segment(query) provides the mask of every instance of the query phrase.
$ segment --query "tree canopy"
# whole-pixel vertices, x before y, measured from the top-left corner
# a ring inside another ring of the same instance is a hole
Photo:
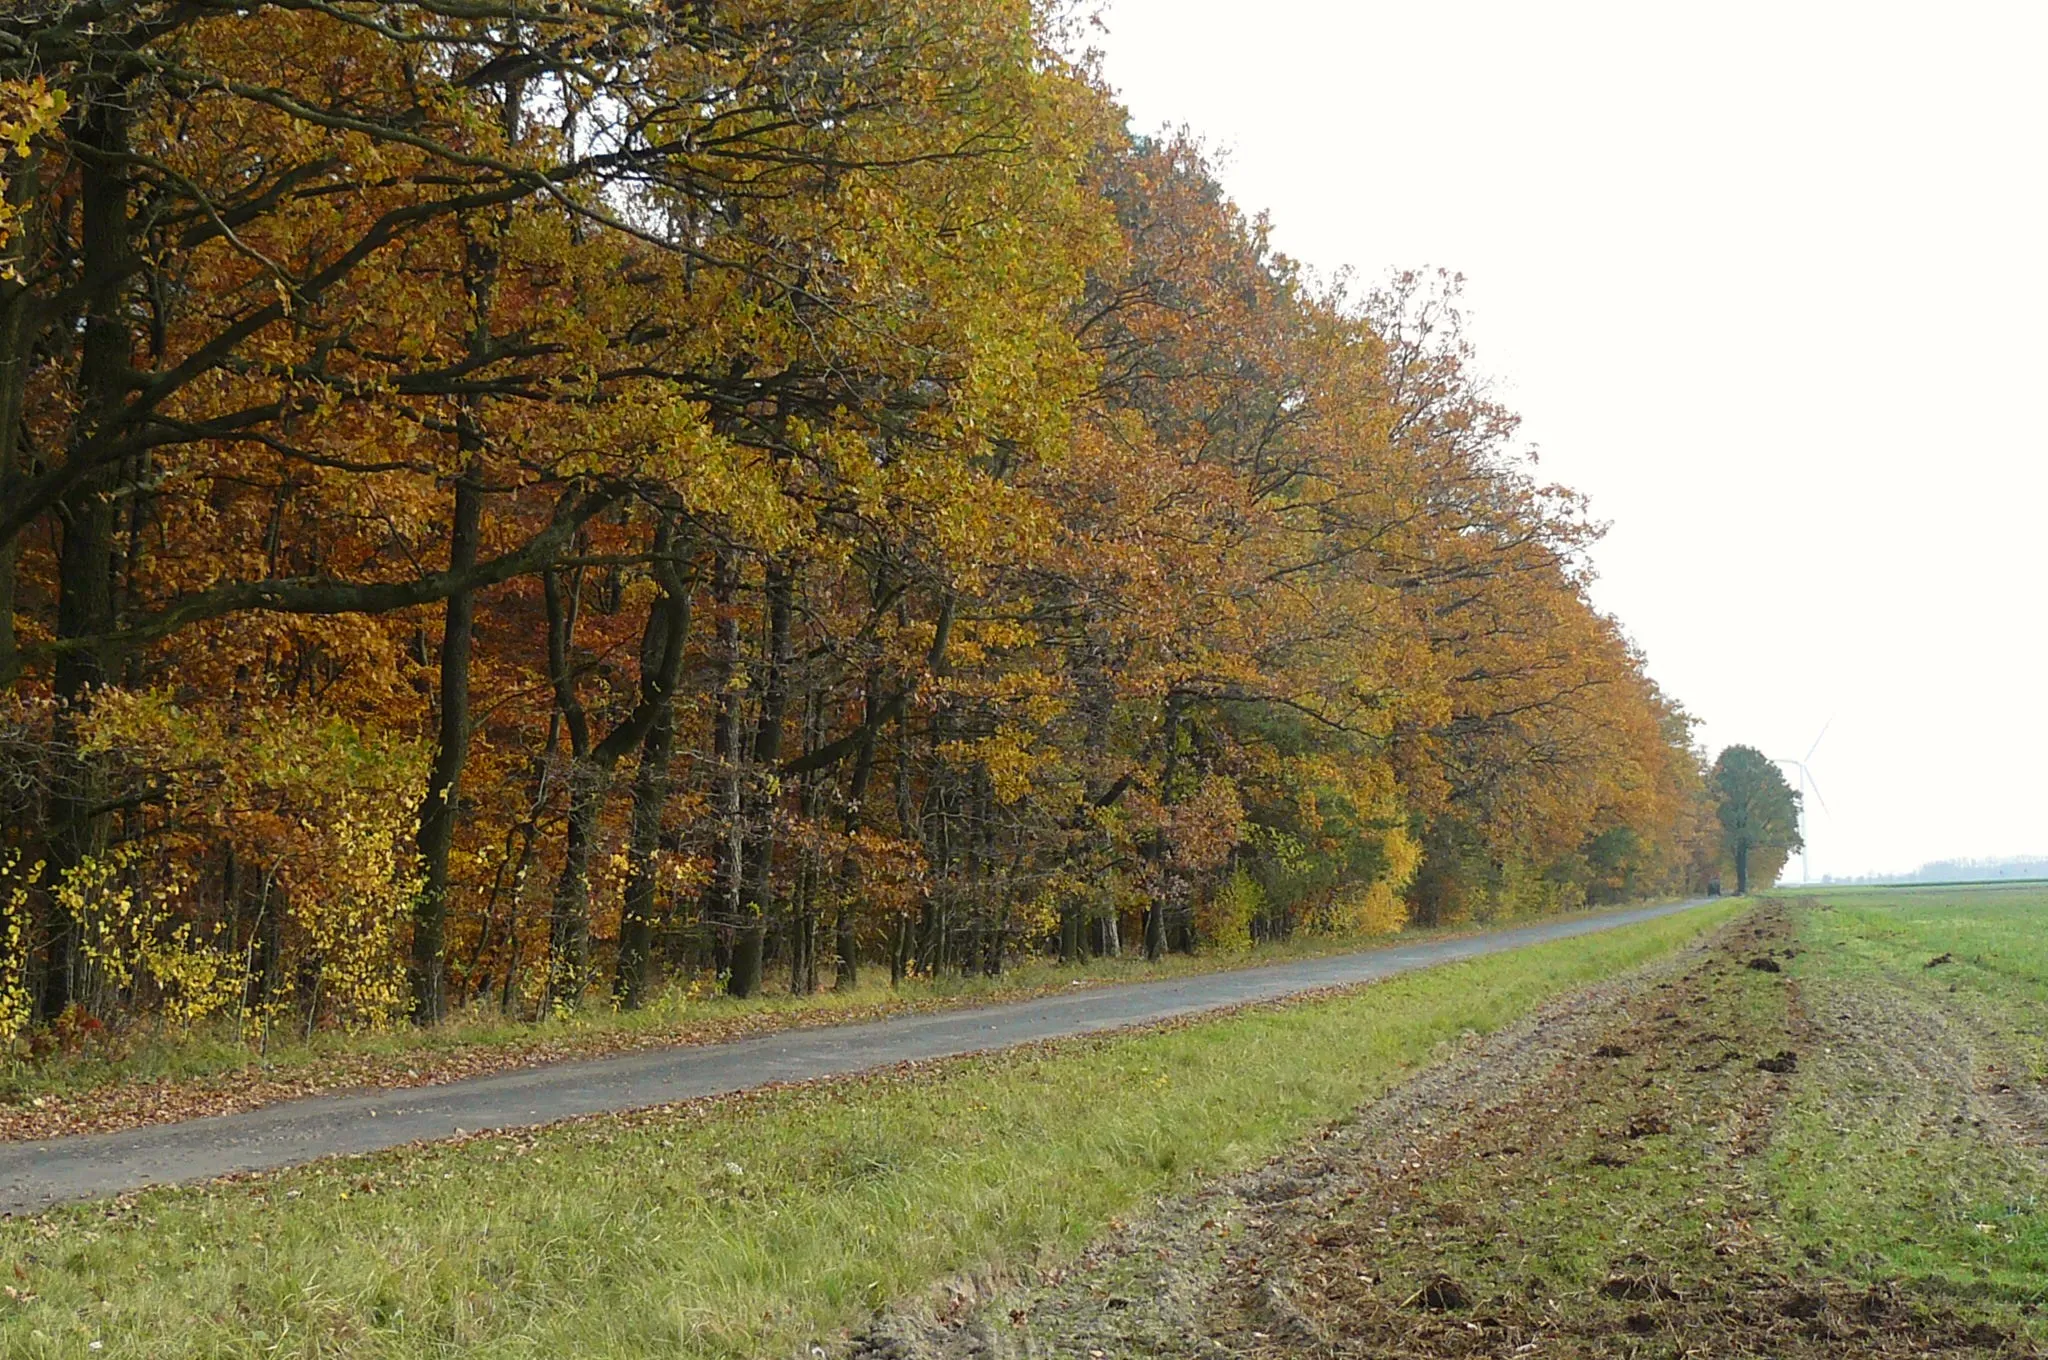
[[[1776,880],[1790,854],[1803,848],[1800,795],[1788,783],[1778,765],[1752,747],[1738,745],[1725,748],[1714,763],[1712,780],[1724,852],[1734,869],[1738,893],[1746,893],[1753,879],[1767,886]]]
[[[744,995],[776,964],[800,991],[874,961],[902,973],[1001,968],[1011,952],[1231,947],[1305,928],[1365,929],[1565,907],[1698,884],[1710,869],[1706,781],[1686,717],[1587,593],[1593,525],[1570,490],[1543,484],[1471,363],[1453,277],[1403,274],[1361,294],[1308,277],[1226,198],[1194,143],[1135,135],[1093,71],[1058,42],[1059,13],[1019,0],[726,0],[684,5],[528,0],[28,0],[0,25],[0,1031],[83,1008],[353,1025],[488,1000],[523,1013],[644,995],[667,973],[707,970]]]

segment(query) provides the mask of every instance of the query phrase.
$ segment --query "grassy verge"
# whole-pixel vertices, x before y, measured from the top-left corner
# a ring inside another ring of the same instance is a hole
[[[1448,931],[1411,932],[1375,940],[1306,935],[1249,951],[1175,955],[1150,963],[1139,955],[1064,965],[1045,959],[1025,959],[998,977],[943,975],[889,988],[886,973],[869,968],[858,988],[800,996],[774,991],[747,1000],[728,999],[703,982],[674,984],[643,1009],[628,1012],[595,1003],[536,1024],[508,1017],[493,1007],[479,1007],[426,1030],[405,1026],[365,1033],[322,1033],[300,1040],[276,1038],[259,1051],[232,1026],[177,1034],[137,1032],[103,1038],[79,1051],[54,1053],[33,1062],[0,1059],[0,1138],[49,1137],[229,1111],[319,1091],[364,1085],[408,1085],[447,1080],[534,1062],[593,1056],[647,1046],[722,1041],[781,1029],[872,1020],[892,1015],[1027,998],[1087,986],[1161,979],[1340,953],[1457,933]]]
[[[1404,976],[1339,998],[1118,1038],[1090,1040],[682,1110],[321,1165],[256,1181],[144,1195],[113,1208],[78,1208],[0,1227],[0,1276],[15,1281],[0,1308],[0,1354],[152,1356],[748,1356],[792,1354],[839,1334],[880,1304],[963,1268],[1065,1254],[1154,1195],[1262,1159],[1376,1094],[1451,1038],[1508,1023],[1548,997],[1664,955],[1738,910],[1726,905]]]

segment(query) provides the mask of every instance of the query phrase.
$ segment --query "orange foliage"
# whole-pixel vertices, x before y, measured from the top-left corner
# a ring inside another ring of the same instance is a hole
[[[653,974],[710,968],[746,992],[778,961],[799,990],[876,957],[900,971],[1000,967],[1011,949],[1177,948],[1543,908],[1674,889],[1700,873],[1703,786],[1686,719],[1585,592],[1591,526],[1571,493],[1534,482],[1508,414],[1471,374],[1451,280],[1404,276],[1360,299],[1309,282],[1225,199],[1194,145],[1132,137],[1106,94],[1048,44],[1044,12],[1021,0],[756,0],[659,12],[589,1],[475,6],[162,7],[88,30],[43,23],[0,56],[0,660],[8,805],[0,1016],[152,1009],[207,958],[213,1009],[301,1024],[379,1022],[400,1012],[407,960],[416,1012],[485,999],[516,1010],[639,998]],[[142,54],[117,78],[95,56],[129,42]]]

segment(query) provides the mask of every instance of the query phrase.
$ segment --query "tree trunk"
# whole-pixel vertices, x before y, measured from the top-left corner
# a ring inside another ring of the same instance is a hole
[[[815,993],[817,980],[816,954],[817,940],[815,894],[817,883],[816,866],[810,853],[806,850],[793,897],[790,918],[790,991],[792,995],[805,996]]]
[[[807,845],[801,853],[792,930],[791,989],[795,995],[813,995],[818,987],[818,955],[821,897],[825,889],[825,872],[821,855]],[[825,698],[814,685],[806,695],[804,705],[804,755],[811,756],[824,744]],[[825,785],[822,775],[814,770],[802,774],[801,816],[806,827],[814,827],[820,818]]]
[[[1736,891],[1738,896],[1747,894],[1749,845],[1745,842],[1738,842],[1735,851],[1735,858],[1737,881]]]
[[[609,771],[588,758],[574,758],[569,775],[569,804],[565,832],[564,859],[552,899],[550,922],[550,1002],[578,1001],[589,983],[589,865],[600,813],[609,789]]]
[[[460,590],[446,601],[440,654],[438,739],[435,757],[419,816],[417,843],[423,881],[415,906],[409,976],[414,1021],[422,1025],[438,1022],[445,1013],[445,959],[450,857],[457,820],[460,780],[470,741],[470,668],[473,646],[474,592]],[[451,571],[474,566],[480,545],[483,495],[479,462],[473,456],[456,482],[449,560]]]
[[[1146,959],[1157,962],[1167,950],[1166,914],[1172,866],[1172,849],[1163,830],[1153,840],[1150,850],[1155,872],[1152,899],[1146,911],[1144,925]],[[1178,802],[1179,750],[1182,711],[1179,700],[1169,697],[1165,709],[1163,738],[1165,750],[1161,783],[1161,804],[1170,808]]]
[[[755,995],[761,987],[766,928],[772,900],[772,874],[775,842],[774,821],[777,800],[772,787],[758,782],[746,798],[745,845],[741,865],[741,904],[727,991],[736,998]],[[788,569],[780,564],[769,567],[765,584],[769,621],[761,704],[751,755],[755,770],[764,774],[779,761],[791,670],[790,642],[793,584]]]
[[[857,986],[858,975],[855,898],[859,888],[859,864],[850,844],[841,857],[834,891],[836,911],[835,931],[836,989],[845,992]],[[880,671],[871,668],[864,683],[864,735],[856,754],[847,793],[842,829],[849,841],[860,828],[864,801],[872,779],[878,742],[879,711],[882,702],[879,690]]]
[[[700,904],[700,919],[709,937],[713,973],[729,975],[734,933],[738,926],[740,845],[743,792],[741,737],[743,722],[739,690],[738,563],[731,551],[720,549],[713,565],[713,600],[716,616],[718,670],[715,679],[715,710],[712,735],[718,833],[711,846],[712,865]]]
[[[1148,961],[1157,962],[1166,953],[1165,904],[1155,899],[1148,907],[1145,914],[1145,955]]]
[[[632,1010],[644,1002],[652,982],[653,926],[656,915],[656,864],[663,814],[669,792],[675,728],[672,704],[659,716],[644,741],[634,785],[627,884],[625,890],[615,991],[624,1007]]]
[[[417,840],[423,883],[414,912],[414,931],[409,972],[416,1023],[435,1023],[445,1014],[446,940],[450,856],[459,814],[460,782],[470,743],[470,670],[473,645],[475,591],[459,589],[446,600],[440,653],[439,716],[436,754],[420,813]],[[462,572],[475,568],[480,548],[485,476],[481,395],[471,394],[463,398],[457,417],[457,438],[464,465],[456,481],[449,556],[450,571]],[[465,281],[471,312],[470,357],[479,363],[488,357],[492,340],[491,311],[500,258],[496,237],[465,228]],[[504,113],[509,136],[516,130],[521,83],[507,85]]]
[[[654,922],[657,908],[656,877],[663,814],[670,791],[670,774],[675,732],[674,690],[680,679],[680,662],[689,622],[691,584],[672,563],[668,577],[676,598],[659,639],[663,650],[672,647],[676,666],[667,676],[668,691],[644,736],[634,787],[628,851],[628,876],[624,896],[615,991],[624,1006],[632,1009],[643,1003],[652,982]],[[643,637],[641,664],[643,698],[660,698],[648,685],[647,677],[660,675],[668,660],[653,647],[657,632],[651,627]],[[657,553],[672,554],[674,549],[672,533],[665,528],[657,537]],[[667,636],[668,627],[678,631],[673,639]]]
[[[549,666],[559,708],[570,736],[569,806],[563,864],[551,902],[549,980],[543,1009],[562,999],[579,1000],[590,981],[589,865],[614,768],[626,751],[644,743],[651,730],[671,704],[680,676],[689,618],[688,590],[672,560],[672,528],[666,519],[657,527],[652,558],[661,593],[650,609],[643,633],[640,693],[637,705],[603,740],[593,744],[587,715],[581,704],[568,660],[573,614],[563,601],[556,572],[544,573],[544,596],[548,620]]]
[[[20,470],[20,431],[31,361],[30,296],[25,285],[9,277],[24,273],[32,239],[40,230],[40,224],[25,217],[17,220],[17,230],[7,249],[0,253],[0,501],[11,499]],[[0,544],[0,688],[10,687],[18,676],[19,660],[14,615],[18,537],[12,535]],[[6,204],[18,213],[27,214],[34,210],[40,152],[33,152],[14,166],[7,183]]]
[[[907,707],[899,710],[896,720],[895,758],[893,775],[895,808],[900,838],[908,842],[916,835],[912,809],[910,760],[911,744]],[[899,987],[907,974],[913,946],[912,917],[908,912],[898,912],[892,934],[890,956],[892,989]]]
[[[66,456],[81,459],[103,424],[120,413],[134,344],[123,306],[121,281],[127,267],[129,190],[118,161],[128,152],[127,91],[117,88],[95,91],[81,117],[81,139],[107,158],[79,164],[80,269],[85,292],[78,386],[83,399]],[[50,882],[56,883],[99,850],[101,819],[95,815],[97,771],[77,750],[77,721],[107,673],[102,649],[88,646],[60,653],[55,669],[57,762],[48,812],[51,829]],[[57,505],[61,532],[58,568],[57,635],[60,640],[105,634],[113,625],[114,468],[101,466],[84,477]],[[50,1019],[74,1001],[79,969],[80,922],[61,916],[51,923],[51,950],[44,980],[42,1013]]]
[[[892,928],[890,945],[891,989],[899,988],[909,972],[914,944],[912,917],[907,913],[898,913]]]

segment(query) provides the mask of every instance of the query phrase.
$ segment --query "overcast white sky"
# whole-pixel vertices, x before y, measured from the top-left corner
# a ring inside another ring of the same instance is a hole
[[[1225,153],[1223,180],[1245,209],[1272,211],[1279,247],[1325,272],[1348,266],[1368,281],[1399,267],[1442,266],[1464,273],[1480,364],[1523,417],[1546,476],[1582,489],[1613,530],[1597,552],[1598,598],[1645,648],[1653,675],[1700,717],[1710,750],[1737,740],[1795,758],[1833,718],[1812,765],[1830,811],[1810,808],[1812,875],[1906,869],[1933,858],[2048,851],[2048,530],[2048,76],[2048,4],[1670,4],[1105,0],[1104,69],[1144,130],[1185,123]]]

